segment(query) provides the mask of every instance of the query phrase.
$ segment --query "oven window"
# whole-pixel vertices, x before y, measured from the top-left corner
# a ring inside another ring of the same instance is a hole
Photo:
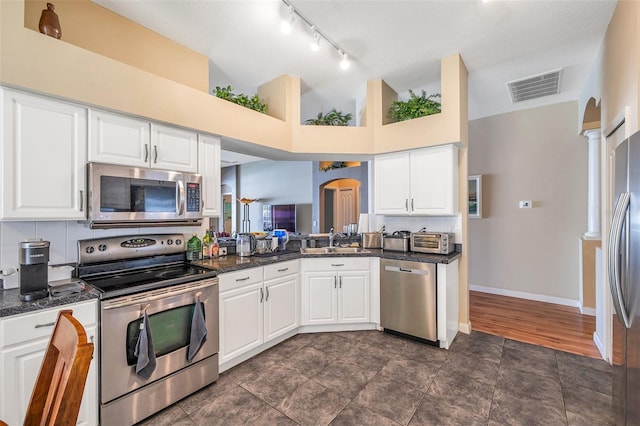
[[[414,239],[414,246],[417,247],[433,249],[438,249],[439,247],[440,240],[435,238],[428,239],[426,238],[422,238],[418,239]]]
[[[177,183],[170,181],[155,180],[132,178],[126,178],[111,176],[101,176],[100,195],[100,212],[148,212],[173,213],[177,211],[177,207],[176,203],[178,191]]]
[[[156,357],[160,357],[179,349],[188,346],[191,332],[191,325],[195,304],[190,304],[149,315],[149,325],[151,329],[154,349]],[[141,318],[129,323],[127,327],[127,343],[126,347],[127,355],[127,362],[129,366],[136,365],[137,359],[134,353],[140,330]]]

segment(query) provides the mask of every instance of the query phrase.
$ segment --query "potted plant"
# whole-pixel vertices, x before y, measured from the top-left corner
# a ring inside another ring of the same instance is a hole
[[[304,124],[311,125],[341,126],[347,126],[352,117],[352,113],[344,114],[340,111],[340,112],[333,108],[326,115],[320,112],[316,118],[306,120]]]
[[[215,95],[220,98],[237,104],[244,107],[266,114],[267,112],[267,105],[261,102],[258,94],[254,94],[251,98],[244,94],[234,94],[232,86],[228,86],[224,88],[216,86]]]
[[[409,90],[410,98],[406,101],[394,101],[388,112],[389,117],[395,122],[402,121],[429,115],[436,114],[441,112],[441,103],[434,98],[440,98],[440,94],[431,94],[428,97],[423,89],[421,96],[417,96],[412,90]]]

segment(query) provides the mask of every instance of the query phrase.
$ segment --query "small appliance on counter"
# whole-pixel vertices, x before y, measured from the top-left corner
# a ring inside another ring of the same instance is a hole
[[[282,251],[286,250],[286,245],[289,240],[289,234],[287,230],[285,229],[277,229],[273,230],[273,236],[274,236],[278,238],[278,250]]]
[[[419,232],[415,233],[412,233],[410,237],[410,248],[412,252],[428,253],[433,254],[449,254],[455,251],[455,234],[451,233],[433,232]]]
[[[251,256],[255,252],[256,248],[256,239],[254,235],[250,233],[240,233],[236,238],[236,253],[238,256],[245,257]]]
[[[383,244],[383,250],[407,252],[409,251],[409,244],[411,232],[402,230],[403,231],[396,231],[389,235],[384,235],[382,240]]]
[[[49,293],[48,284],[48,267],[50,242],[39,239],[33,239],[20,243],[19,254],[20,273],[19,280],[19,299],[22,301],[31,301],[43,298],[48,297]]]
[[[362,235],[362,247],[365,248],[382,249],[382,242],[384,234],[381,232],[363,232]]]

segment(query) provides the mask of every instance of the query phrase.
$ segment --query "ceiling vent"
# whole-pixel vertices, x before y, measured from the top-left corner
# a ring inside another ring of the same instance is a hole
[[[558,94],[559,92],[561,69],[555,70],[513,81],[507,83],[511,96],[512,102],[515,103],[550,95]]]

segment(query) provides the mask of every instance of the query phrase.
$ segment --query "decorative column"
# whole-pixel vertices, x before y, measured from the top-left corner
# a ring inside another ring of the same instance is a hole
[[[588,228],[583,237],[585,239],[592,239],[597,240],[601,239],[600,220],[600,152],[601,134],[600,129],[592,129],[584,132],[584,136],[588,138],[588,224]]]

